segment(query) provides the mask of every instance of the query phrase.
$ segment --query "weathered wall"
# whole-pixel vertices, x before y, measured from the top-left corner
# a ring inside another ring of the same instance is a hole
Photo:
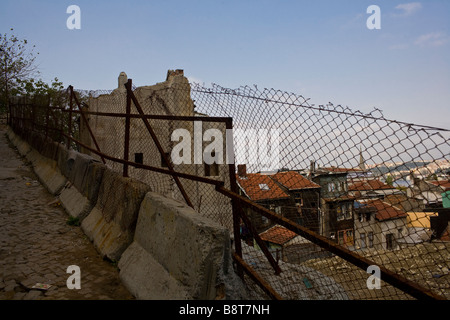
[[[194,103],[191,98],[189,81],[184,75],[182,70],[169,71],[165,81],[149,86],[138,87],[133,91],[145,114],[156,115],[195,116]],[[228,198],[214,191],[214,186],[182,178],[182,183],[188,196],[197,212],[205,217],[213,219],[232,231],[232,212],[230,202]],[[125,122],[124,118],[106,117],[91,115],[89,119],[89,125],[102,152],[111,156],[122,158],[124,154]],[[171,141],[171,136],[175,129],[186,129],[191,135],[191,163],[174,165],[175,171],[201,176],[206,176],[204,164],[194,164],[194,121],[159,120],[151,119],[149,121],[164,151],[170,155],[178,141]],[[161,156],[142,119],[130,119],[129,159],[133,162],[135,153],[142,153],[144,164],[162,168]],[[177,200],[184,201],[181,193],[173,180],[170,176],[129,166],[128,170],[129,176],[147,184],[155,191]],[[126,113],[126,91],[123,85],[127,80],[126,74],[122,72],[119,78],[119,87],[110,93],[88,98],[89,111]],[[197,129],[202,145],[202,152],[212,141],[203,141],[203,136],[207,129],[218,129],[223,135],[223,150],[225,150],[225,124],[204,121],[201,125],[201,129]],[[225,164],[219,164],[219,175],[207,177],[224,181],[226,186],[230,186],[229,177],[229,167]],[[80,127],[80,133],[81,141],[90,146],[95,147],[87,131],[87,128],[82,120]],[[120,173],[123,165],[107,160],[107,165]],[[137,110],[132,103],[131,112],[137,115]],[[98,159],[97,155],[92,156]]]
[[[229,230],[202,216],[183,203],[152,192],[148,185],[130,178],[125,178],[100,163],[92,157],[73,151],[69,151],[63,146],[55,143],[38,134],[26,133],[23,140],[9,128],[7,134],[11,142],[16,146],[20,153],[30,161],[39,179],[50,192],[58,197],[69,215],[80,218],[81,227],[100,253],[109,259],[118,261],[121,278],[130,291],[139,299],[204,299],[227,298],[238,299],[246,297],[245,289],[233,270],[231,262]]]

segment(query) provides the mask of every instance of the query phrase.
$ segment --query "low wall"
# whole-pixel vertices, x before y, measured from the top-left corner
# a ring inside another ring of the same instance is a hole
[[[191,208],[177,201],[162,196],[152,192],[148,192],[141,205],[133,244],[125,252],[119,263],[120,275],[125,284],[136,289],[132,292],[137,298],[166,299],[170,287],[178,285],[174,299],[181,299],[190,297],[197,299],[215,299],[226,293],[233,294],[230,287],[236,287],[237,279],[232,277],[232,270],[230,250],[230,238],[227,230],[211,220],[201,216]],[[146,269],[145,265],[152,264],[154,258],[163,266],[162,274],[156,275],[153,270]],[[147,288],[161,288],[168,288],[164,290],[147,290]],[[163,280],[168,278],[177,280],[175,282]],[[234,298],[239,297],[237,291]],[[166,287],[161,284],[168,283]]]
[[[231,261],[229,231],[212,221],[197,214],[193,209],[182,203],[152,192],[149,186],[133,179],[123,177],[89,156],[70,150],[40,135],[28,132],[23,134],[23,140],[8,127],[7,134],[20,153],[30,161],[37,176],[50,193],[59,197],[62,205],[70,216],[77,217],[81,222],[81,227],[103,257],[119,262],[120,277],[131,293],[140,299],[241,299],[246,297],[246,292],[240,280],[234,272]]]

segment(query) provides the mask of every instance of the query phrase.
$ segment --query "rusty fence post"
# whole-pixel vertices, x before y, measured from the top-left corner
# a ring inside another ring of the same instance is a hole
[[[69,110],[68,128],[67,143],[67,149],[70,149],[71,140],[72,128],[72,119],[73,101],[73,86],[70,85],[69,87],[70,91],[70,95]]]
[[[81,107],[81,105],[76,96],[77,95],[73,95],[73,97],[80,113],[81,115],[82,120],[83,120],[87,128],[91,138],[94,143],[95,146],[97,151],[99,152],[99,156],[100,156],[103,163],[103,164],[107,164],[106,163],[105,157],[102,154],[99,146],[96,139],[94,134],[86,117]]]
[[[129,153],[130,127],[131,99],[131,95],[127,89],[126,94],[126,106],[125,127],[124,149],[124,160],[127,161],[129,160]],[[124,162],[123,167],[123,177],[128,177],[128,164]],[[132,86],[132,79],[128,79],[128,81],[126,85],[125,86],[131,90]]]
[[[226,159],[228,163],[229,170],[230,188],[232,192],[238,193],[236,178],[235,160],[234,153],[233,135],[232,133],[233,127],[232,118],[230,118],[225,122],[226,126]],[[234,246],[235,252],[238,257],[242,259],[242,248],[240,232],[240,220],[241,222],[240,214],[242,210],[235,199],[231,199],[233,224]],[[238,264],[237,272],[240,278],[243,279],[243,271],[242,267]]]
[[[48,102],[46,106],[46,115],[45,132],[45,139],[49,138],[48,137],[49,129],[49,114],[51,101],[50,96],[50,94],[48,94]]]

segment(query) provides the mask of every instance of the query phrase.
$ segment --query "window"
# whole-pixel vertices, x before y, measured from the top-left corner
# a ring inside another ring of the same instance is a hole
[[[135,153],[134,156],[134,162],[136,163],[143,164],[143,153]]]
[[[269,219],[266,217],[261,215],[261,220],[263,225],[267,225],[269,223]]]
[[[351,219],[352,217],[352,205],[350,204],[345,204],[344,206],[346,207],[345,218],[346,219]]]
[[[365,233],[361,233],[360,236],[360,247],[364,249],[365,247],[366,249],[366,235]]]
[[[359,222],[364,222],[365,220],[365,215],[362,213],[358,213],[358,218]]]
[[[369,232],[368,235],[369,247],[372,248],[373,248],[374,244],[374,236],[373,232]]]
[[[354,243],[353,230],[351,229],[347,230],[346,231],[346,237],[345,242],[347,246],[354,245]]]
[[[387,250],[391,250],[394,249],[394,234],[386,234],[386,248]]]
[[[344,243],[344,231],[338,231],[338,244],[343,245]]]
[[[161,154],[161,167],[168,167],[168,165],[164,159],[164,158]],[[167,159],[170,161],[170,153],[164,153]]]
[[[259,188],[262,190],[269,190],[269,186],[267,184],[263,183],[264,184],[259,184]]]
[[[343,219],[346,219],[347,217],[347,208],[346,204],[343,204],[341,207]]]
[[[344,215],[342,214],[342,210],[340,206],[337,206],[336,209],[336,218],[338,221],[343,220],[344,220]]]
[[[335,184],[333,182],[329,182],[328,185],[328,191],[331,192],[335,191]]]
[[[354,245],[353,229],[347,229],[345,230],[339,230],[338,233],[338,244],[348,246]]]

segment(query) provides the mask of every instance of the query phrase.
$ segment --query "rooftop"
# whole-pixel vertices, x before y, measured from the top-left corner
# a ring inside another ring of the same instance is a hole
[[[290,190],[296,190],[312,188],[320,188],[320,185],[313,182],[303,176],[299,173],[295,171],[286,171],[282,172],[279,172],[271,176],[272,178],[285,187]]]
[[[279,225],[276,225],[261,233],[260,232],[260,236],[262,240],[281,245],[283,245],[298,236],[297,234],[289,230],[284,227]]]
[[[243,176],[236,175],[237,182],[241,187],[247,196],[252,200],[256,201],[260,200],[279,199],[289,198],[289,195],[282,190],[269,176],[257,173],[250,173]]]
[[[395,187],[384,183],[382,181],[375,179],[369,179],[371,180],[366,180],[360,181],[350,184],[349,183],[348,190],[351,191],[359,191],[378,190],[395,189]]]
[[[380,221],[388,220],[390,219],[405,218],[408,216],[406,212],[390,204],[379,199],[376,199],[372,200],[368,200],[364,202],[364,203],[368,205],[368,206],[375,207],[377,211],[376,215],[376,219]]]
[[[432,181],[428,181],[428,183],[432,184],[439,187],[443,188],[444,191],[446,191],[450,190],[450,180],[436,180]]]

